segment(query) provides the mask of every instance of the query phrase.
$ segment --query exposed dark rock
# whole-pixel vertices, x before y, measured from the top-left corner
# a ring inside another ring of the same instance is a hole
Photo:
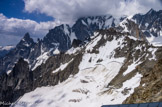
[[[29,71],[29,67],[27,62],[26,62],[21,58],[18,62],[13,69],[13,71],[8,75],[5,74],[1,75],[0,83],[1,81],[0,88],[1,86],[0,91],[0,101],[8,103],[13,103],[11,102],[15,101],[26,92],[28,92],[32,90],[32,75]]]
[[[0,73],[5,72],[9,71],[7,70],[12,70],[14,66],[14,65],[21,57],[25,59],[27,59],[29,55],[31,50],[35,45],[35,43],[32,38],[31,39],[28,33],[23,37],[23,38],[17,45],[14,49],[9,52],[6,56],[1,59],[0,60],[1,64],[0,65]]]
[[[153,68],[144,73],[144,74],[141,81],[140,86],[136,88],[134,93],[123,102],[124,103],[130,104],[134,103],[138,103],[155,102],[161,102],[162,96],[162,83],[161,79],[162,71],[162,60],[159,60],[154,66]]]
[[[104,15],[106,16],[99,16],[85,17],[78,19],[72,28],[72,31],[74,31],[76,35],[76,36],[79,40],[83,41],[87,38],[88,38],[93,35],[93,34],[96,30],[105,29],[112,27],[115,27],[115,20],[117,20],[110,15],[111,16]],[[106,25],[106,21],[108,20],[112,20],[113,21],[109,24],[111,25]]]
[[[128,22],[126,25],[130,33],[130,35],[131,35],[139,39],[146,40],[146,38],[142,31],[140,30],[139,25],[138,25],[134,22],[130,20],[127,20]]]
[[[48,59],[47,63],[43,64],[33,71],[31,71],[30,72],[28,63],[26,62],[21,58],[15,66],[12,71],[9,75],[6,75],[4,72],[2,76],[1,74],[0,83],[1,81],[0,88],[0,101],[8,103],[10,102],[11,103],[15,102],[17,99],[25,93],[33,90],[38,87],[46,86],[50,85],[54,86],[55,85],[59,83],[57,82],[62,82],[66,80],[70,75],[74,75],[79,72],[78,67],[79,66],[81,59],[82,61],[82,54],[77,54],[76,56],[65,54],[58,54],[60,55],[53,56]],[[56,69],[63,63],[70,62],[68,61],[72,60],[66,68],[62,71],[57,72],[55,73],[51,73]],[[74,59],[71,58],[75,57],[74,58]]]
[[[45,49],[46,47],[49,51],[52,47],[53,48],[55,49],[57,47],[60,49],[58,50],[64,51],[68,50],[71,46],[70,35],[71,31],[71,27],[70,29],[69,25],[62,25],[55,27],[56,28],[50,30],[48,34],[43,38],[43,44],[45,45]]]
[[[161,10],[157,11],[156,11],[152,9],[150,11],[143,15],[139,14],[134,15],[133,18],[136,22],[139,26],[140,24],[140,29],[146,31],[144,32],[147,37],[148,35],[148,37],[152,35],[156,37],[159,36],[160,36],[160,32],[162,29],[162,17],[161,19],[162,15],[162,11]]]
[[[116,54],[113,56],[116,58],[120,57],[124,57],[126,58],[123,65],[120,70],[118,75],[108,84],[108,87],[112,86],[117,88],[121,88],[122,87],[122,83],[126,81],[127,80],[131,79],[132,77],[136,75],[137,72],[142,73],[146,72],[150,69],[152,69],[155,63],[155,60],[151,60],[151,62],[148,58],[152,57],[150,50],[149,52],[148,50],[149,48],[153,48],[155,47],[151,47],[146,41],[136,40],[136,41],[127,37],[125,39],[126,44],[125,45],[121,50],[121,48],[117,48],[115,51]],[[134,70],[128,74],[124,76],[123,73],[127,70],[128,66],[132,64],[134,62],[138,63],[138,62],[143,62],[137,66],[135,70]],[[136,50],[136,47],[140,47],[138,46],[142,46],[142,50]],[[135,61],[139,61],[137,62]],[[162,51],[161,52],[162,54]]]
[[[74,39],[72,43],[72,47],[77,48],[75,47],[79,47],[82,43],[82,42],[83,41]]]
[[[131,89],[130,88],[126,88],[121,92],[123,95],[127,95]]]

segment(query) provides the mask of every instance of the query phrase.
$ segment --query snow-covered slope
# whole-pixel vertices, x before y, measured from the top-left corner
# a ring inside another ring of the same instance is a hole
[[[121,104],[130,94],[134,92],[134,88],[138,87],[142,76],[138,73],[132,78],[123,83],[123,87],[119,89],[112,89],[106,88],[107,83],[109,83],[113,78],[118,73],[121,66],[121,64],[116,62],[110,62],[107,66],[109,69],[102,65],[97,65],[96,67],[83,70],[82,70],[76,75],[71,77],[67,80],[65,82],[61,83],[56,86],[52,87],[44,87],[38,88],[32,92],[25,94],[18,102],[16,106],[17,107],[33,107],[31,106],[38,107],[82,107],[86,105],[90,107],[100,107],[104,104]],[[131,88],[130,93],[127,95],[123,95],[122,92],[125,88]]]
[[[87,105],[90,107],[100,107],[101,105],[120,104],[135,91],[133,90],[140,85],[141,78],[143,77],[142,72],[137,70],[137,66],[138,66],[142,63],[144,64],[145,60],[142,58],[153,58],[149,60],[155,60],[155,51],[151,57],[150,50],[154,47],[148,47],[146,42],[137,39],[124,33],[119,33],[112,29],[108,30],[109,31],[104,30],[99,32],[96,32],[89,43],[85,44],[85,46],[77,48],[74,48],[66,52],[66,54],[75,55],[73,54],[83,53],[82,59],[78,67],[79,71],[76,75],[71,75],[66,81],[62,82],[55,86],[50,86],[42,87],[38,88],[31,92],[27,93],[20,98],[16,103],[15,107],[33,107],[31,106],[40,107],[46,107],[44,106],[53,107],[81,107]],[[59,68],[51,71],[51,73],[55,73],[62,72],[62,70],[66,70],[67,66],[74,60],[70,59],[67,63],[62,64]],[[148,54],[143,54],[144,50]],[[127,67],[124,69],[125,65]]]

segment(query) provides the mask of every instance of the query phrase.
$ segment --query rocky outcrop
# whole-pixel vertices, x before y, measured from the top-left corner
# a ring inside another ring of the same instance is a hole
[[[123,64],[123,65],[120,70],[118,75],[108,84],[108,87],[112,87],[112,86],[117,88],[121,88],[124,82],[130,79],[138,72],[141,74],[144,70],[141,71],[140,67],[141,68],[145,69],[145,70],[146,71],[151,68],[153,67],[155,61],[153,60],[151,61],[148,59],[152,57],[152,54],[149,50],[148,52],[149,48],[155,48],[151,46],[145,41],[137,40],[130,39],[129,37],[125,37],[125,39],[123,43],[124,47],[123,48],[119,47],[120,48],[115,49],[115,54],[114,56],[115,58],[124,57],[126,58]],[[128,68],[132,63],[139,63],[139,64],[133,72],[131,72],[128,74],[127,75],[123,75],[123,74]],[[139,49],[137,48],[140,47]]]
[[[162,60],[158,60],[151,69],[147,70],[147,72],[143,73],[143,77],[142,79],[139,87],[135,89],[135,92],[122,103],[125,103],[130,104],[134,103],[138,103],[155,102],[161,102],[162,100],[162,83],[161,79],[162,71]]]
[[[141,30],[140,31],[139,25],[135,24],[136,23],[130,20],[127,20],[128,24],[127,22],[126,25],[128,29],[128,31],[131,33],[129,34],[139,39],[146,40],[145,36]]]
[[[0,87],[0,101],[7,104],[10,104],[14,102],[21,96],[25,93],[26,93],[33,90],[38,87],[46,86],[51,85],[53,86],[57,84],[66,80],[70,75],[74,75],[79,71],[78,68],[80,62],[82,57],[82,53],[78,54],[75,56],[62,53],[61,54],[50,57],[47,61],[47,63],[43,64],[33,71],[30,71],[28,63],[21,58],[15,66],[10,74],[8,75],[4,73],[1,75],[0,82],[1,82]],[[68,65],[65,70],[59,70],[58,72],[54,73],[52,72],[61,66],[61,64],[63,64],[68,62],[71,60],[72,60]],[[0,105],[3,106],[3,105],[4,104]]]
[[[73,24],[72,31],[75,32],[76,36],[79,40],[83,41],[87,38],[88,38],[93,35],[93,33],[97,30],[103,29],[107,29],[111,27],[115,27],[118,23],[117,23],[119,19],[115,19],[113,16],[109,15],[105,15],[101,16],[97,16],[85,17],[78,19],[74,25]]]
[[[123,20],[117,28],[120,32],[130,32],[128,33],[138,39],[142,40],[147,41],[146,39],[146,35],[143,33],[138,24],[137,24],[133,21],[129,19],[124,19],[126,20]]]
[[[21,58],[27,59],[32,49],[35,45],[35,43],[28,33],[26,33],[22,40],[18,43],[14,49],[9,52],[6,56],[1,59],[0,60],[1,64],[0,62],[0,73],[5,72],[10,72],[13,68],[15,64],[16,62],[17,64],[17,61]]]
[[[143,15],[139,14],[134,15],[132,19],[139,25],[140,25],[140,29],[143,30],[145,35],[149,37],[153,35],[153,36],[158,37],[156,36],[160,36],[160,32],[162,29],[162,17],[161,19],[162,15],[162,10],[156,11],[152,9],[150,11]]]
[[[47,61],[47,63],[43,64],[33,71],[33,81],[34,79],[33,85],[34,87],[38,87],[50,85],[53,86],[59,83],[60,82],[62,82],[66,80],[71,75],[75,75],[79,71],[78,67],[82,58],[82,54],[80,53],[75,56],[71,55],[73,56],[66,54],[58,54],[60,55],[50,57]],[[60,69],[58,72],[54,73],[52,72],[54,71],[62,65],[60,64],[68,63],[66,62],[70,62],[67,67],[63,70],[61,71]]]
[[[82,41],[80,40],[74,39],[72,44],[73,45],[71,46],[75,48],[80,46],[81,44],[82,46]]]
[[[15,66],[10,74],[8,75],[4,73],[5,74],[1,75],[0,82],[1,82],[0,87],[0,101],[3,102],[7,103],[11,103],[17,99],[21,96],[26,92],[28,92],[32,90],[31,85],[32,87],[32,74],[30,73],[33,73],[29,71],[29,67],[27,62],[26,62],[21,58]],[[3,106],[3,105],[4,104],[0,105]]]
[[[58,50],[64,51],[68,50],[71,46],[71,42],[70,38],[71,32],[71,27],[70,29],[69,25],[61,25],[56,27],[53,29],[49,30],[49,34],[48,32],[47,35],[43,38],[42,43],[43,41],[44,47],[48,50],[50,50],[52,48],[54,49],[58,47],[60,49]]]

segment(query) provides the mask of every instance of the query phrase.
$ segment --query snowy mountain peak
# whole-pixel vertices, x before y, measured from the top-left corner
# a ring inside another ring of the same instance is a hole
[[[151,9],[145,14],[150,15],[156,12],[152,7]]]
[[[78,21],[81,21],[83,25],[84,24],[86,26],[92,26],[97,25],[98,29],[103,29],[111,27],[114,27],[116,23],[117,19],[113,18],[113,16],[111,15],[104,15],[102,16],[93,16],[80,18]]]
[[[162,12],[161,10],[157,11],[156,11],[152,9],[149,12],[143,15],[139,14],[134,15],[132,19],[135,23],[139,25],[139,27],[145,35],[146,36],[148,41],[154,45],[158,46],[162,44],[161,43],[159,40],[161,40],[162,32]]]
[[[23,39],[28,40],[26,39],[30,39],[30,37],[29,33],[26,33],[23,38]]]
[[[20,46],[20,45],[24,46],[29,47],[34,44],[34,42],[32,38],[30,37],[29,33],[26,33],[22,39],[19,43],[18,45]]]

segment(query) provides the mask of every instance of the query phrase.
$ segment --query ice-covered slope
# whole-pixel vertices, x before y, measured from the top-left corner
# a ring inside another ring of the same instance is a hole
[[[90,107],[99,107],[106,104],[115,104],[119,103],[120,104],[135,91],[133,90],[140,85],[141,78],[143,78],[143,74],[148,68],[153,66],[156,59],[159,56],[155,54],[158,48],[150,46],[147,42],[143,41],[137,39],[132,36],[127,35],[127,33],[122,33],[116,32],[113,28],[108,30],[103,30],[96,32],[91,41],[85,45],[86,46],[71,49],[64,54],[74,55],[74,57],[63,63],[57,69],[51,70],[51,74],[58,74],[59,72],[63,72],[67,70],[71,62],[75,59],[75,54],[82,53],[82,59],[78,66],[78,73],[75,75],[70,75],[68,79],[62,82],[60,82],[55,86],[50,86],[42,87],[38,88],[31,92],[27,93],[18,100],[15,106],[18,107],[30,107],[34,106],[41,107],[47,106],[56,107],[64,107],[62,106],[71,107],[81,107],[87,105]],[[154,63],[151,65],[145,67],[148,63]],[[139,69],[142,65],[143,69]],[[42,74],[42,78],[44,78]]]

